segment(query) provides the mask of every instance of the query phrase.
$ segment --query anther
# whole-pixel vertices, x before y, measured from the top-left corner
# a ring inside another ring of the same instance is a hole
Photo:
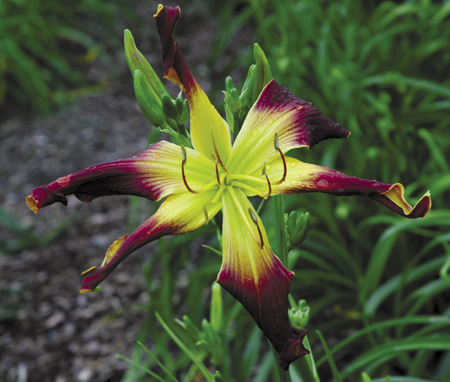
[[[257,217],[256,215],[251,208],[248,208],[248,211],[252,220],[257,227],[260,238],[261,246],[261,250],[264,246],[264,243],[261,230],[259,226]]]
[[[279,134],[275,133],[274,140],[274,145],[275,151],[278,151],[279,149],[279,144],[278,135]]]
[[[195,194],[199,193],[191,189],[187,182],[185,175],[184,167],[187,161],[187,153],[185,148],[182,144],[181,148],[182,162],[182,178],[186,188],[187,188],[188,191],[194,194]]]
[[[267,181],[268,187],[268,192],[266,197],[264,198],[266,199],[270,197],[272,190],[270,181],[266,172],[266,163],[265,161],[262,170],[262,175],[264,175]]]
[[[274,140],[274,147],[276,151],[278,151],[282,159],[284,168],[284,172],[282,178],[274,184],[276,184],[278,185],[285,181],[287,174],[287,168],[285,158],[281,150],[279,144],[278,135],[279,134],[275,133]]]
[[[181,147],[182,161],[185,165],[187,162],[187,153],[185,148],[182,144]]]

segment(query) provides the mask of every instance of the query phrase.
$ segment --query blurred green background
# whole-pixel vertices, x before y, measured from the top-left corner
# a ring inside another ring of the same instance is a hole
[[[212,46],[204,66],[190,68],[196,76],[200,74],[211,82],[210,95],[222,112],[224,78],[232,73],[236,86],[252,61],[252,44],[231,54],[227,51],[237,39],[244,38],[259,44],[267,55],[275,79],[301,98],[312,102],[330,118],[352,132],[348,140],[323,142],[311,151],[299,150],[294,155],[303,161],[324,165],[353,176],[406,185],[406,199],[412,204],[427,190],[431,191],[433,206],[427,218],[416,220],[403,219],[369,199],[336,197],[312,194],[285,197],[286,212],[297,210],[310,213],[311,221],[307,239],[298,247],[291,248],[289,266],[296,274],[290,291],[295,300],[305,299],[310,307],[309,338],[319,376],[305,376],[301,360],[292,366],[291,380],[334,380],[367,381],[391,375],[390,381],[450,381],[450,236],[448,232],[450,187],[450,1],[413,0],[409,1],[254,0],[240,1],[232,0],[218,7],[211,2],[179,2],[183,12],[204,11],[215,24]],[[125,26],[144,37],[154,30],[130,2],[21,0],[0,0],[0,109],[20,104],[40,114],[48,112],[73,99],[102,90],[106,83],[87,75],[90,62],[101,60],[114,76],[114,56],[123,53],[121,34]],[[149,302],[144,308],[148,314],[139,338],[180,381],[209,380],[198,372],[200,363],[220,371],[231,381],[276,381],[280,379],[268,346],[250,318],[230,296],[223,294],[223,314],[214,334],[202,319],[208,318],[211,305],[207,292],[220,266],[220,257],[203,248],[204,256],[196,257],[195,269],[187,276],[189,287],[181,298],[175,299],[178,272],[189,267],[191,256],[185,244],[202,236],[202,242],[219,250],[215,228],[210,225],[197,233],[158,242],[161,255],[143,268],[148,284]],[[165,381],[168,375],[137,346],[132,360],[159,374]],[[166,332],[156,325],[156,310],[187,348],[179,352]],[[132,367],[124,377],[127,382],[156,380],[137,367]],[[263,209],[262,217],[271,236],[272,206],[268,202]],[[327,357],[315,330],[320,330],[331,349]],[[180,310],[188,316],[180,326],[173,322]],[[155,288],[151,282],[157,271],[162,288]],[[131,227],[136,204],[135,200],[130,207]],[[181,18],[179,31],[190,28]],[[3,220],[3,225],[11,224],[11,217]],[[192,355],[196,355],[199,364],[192,363]],[[23,239],[30,240],[29,231]]]

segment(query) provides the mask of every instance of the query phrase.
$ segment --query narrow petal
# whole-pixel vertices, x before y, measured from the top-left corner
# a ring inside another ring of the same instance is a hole
[[[261,168],[264,162],[270,163],[281,155],[274,148],[275,133],[277,134],[280,149],[284,153],[294,148],[305,146],[309,148],[323,140],[331,138],[345,138],[349,136],[350,132],[344,129],[340,125],[333,122],[310,103],[298,98],[274,80],[271,80],[266,86],[248,114],[241,130],[235,141],[230,158],[226,167],[232,172],[248,173]]]
[[[172,235],[186,233],[196,230],[206,222],[204,207],[207,209],[208,217],[211,218],[221,209],[222,202],[210,203],[217,191],[208,191],[198,195],[187,193],[176,195],[169,195],[155,214],[132,233],[124,236],[117,240],[111,245],[106,254],[101,267],[93,267],[82,273],[82,285],[79,293],[83,293],[94,291],[98,284],[102,281],[127,257],[133,252],[144,245],[166,235]]]
[[[181,13],[179,6],[175,8],[161,5],[159,5],[155,17],[159,34],[161,39],[162,49],[162,54],[164,65],[166,78],[176,83],[183,89],[187,96],[190,107],[190,115],[191,135],[193,147],[207,157],[211,159],[211,154],[215,155],[214,142],[220,157],[223,162],[227,161],[231,148],[231,136],[229,128],[227,124],[219,114],[212,104],[187,67],[184,58],[178,45],[174,37],[173,38],[175,28]]]
[[[217,281],[244,306],[270,341],[279,354],[280,365],[283,369],[287,370],[291,362],[310,352],[303,347],[302,340],[307,331],[298,331],[289,325],[288,312],[288,297],[290,282],[294,274],[283,266],[279,259],[272,252],[262,223],[249,201],[239,189],[234,188],[231,194],[228,190],[223,193],[223,211],[224,215],[223,228],[223,262]],[[251,209],[258,226],[252,220],[249,209]],[[249,228],[249,220],[251,225],[252,233]],[[248,213],[248,218],[242,215]]]
[[[85,202],[89,202],[98,197],[109,195],[135,195],[154,200],[159,200],[170,194],[187,192],[181,173],[181,164],[182,158],[181,147],[165,141],[161,141],[153,145],[138,155],[132,158],[124,159],[102,164],[62,177],[51,183],[37,188],[26,199],[29,206],[36,213],[43,207],[59,202],[67,205],[66,195],[74,194],[79,199]],[[210,181],[215,179],[215,166],[213,162],[192,149],[187,149],[187,163],[185,167],[185,174],[190,186],[195,189],[199,189]]]
[[[311,164],[305,163],[290,157],[285,157],[287,170],[286,180],[279,185],[272,185],[272,194],[284,194],[308,192],[321,192],[339,196],[351,196],[356,195],[363,196],[367,196],[381,203],[400,215],[409,218],[417,218],[426,216],[431,207],[431,199],[429,191],[413,207],[404,199],[404,188],[400,183],[392,184],[386,184],[372,180],[367,180],[349,176],[331,169]],[[267,165],[267,172],[272,183],[273,184],[283,176],[284,166],[281,160],[277,160]],[[261,185],[257,189],[265,189]]]

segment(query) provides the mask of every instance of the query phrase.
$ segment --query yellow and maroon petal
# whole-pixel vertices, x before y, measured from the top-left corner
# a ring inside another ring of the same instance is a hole
[[[287,172],[286,180],[282,184],[272,186],[272,194],[284,194],[308,192],[321,192],[339,196],[350,196],[357,195],[370,197],[386,206],[395,212],[407,218],[417,218],[426,216],[431,207],[431,199],[429,191],[413,207],[404,199],[404,189],[402,185],[398,183],[394,184],[387,184],[372,180],[367,180],[349,176],[331,169],[311,164],[305,163],[290,157],[285,157]],[[284,172],[284,166],[280,158],[266,166],[266,170],[272,184],[282,177]],[[257,188],[263,190],[262,185]]]
[[[227,166],[231,172],[250,173],[256,169],[260,170],[265,162],[269,163],[281,155],[274,149],[275,134],[277,134],[279,147],[283,153],[298,147],[311,147],[323,140],[331,138],[345,138],[349,136],[350,132],[344,129],[340,125],[333,122],[309,102],[303,101],[294,95],[274,80],[271,80],[266,86],[248,114],[241,130],[235,141]]]
[[[172,7],[159,5],[158,10],[155,16],[158,32],[161,38],[162,50],[162,54],[166,78],[176,83],[183,89],[187,96],[190,107],[190,122],[192,143],[194,148],[210,159],[212,154],[216,156],[214,144],[222,161],[225,162],[228,158],[231,148],[231,136],[229,128],[227,124],[219,114],[210,101],[189,70],[179,47],[174,37],[173,38],[175,28],[180,16],[181,12],[179,7]]]
[[[214,196],[216,191],[207,191],[201,194],[195,195],[188,193],[168,196],[155,214],[132,233],[124,236],[115,241],[108,250],[101,267],[93,267],[82,273],[82,285],[79,293],[84,293],[94,291],[99,283],[105,279],[121,262],[133,252],[144,245],[166,235],[175,235],[190,232],[195,230],[206,223],[205,209],[207,210],[208,218],[212,218],[221,208],[222,204],[220,200],[214,204],[210,203]]]
[[[62,177],[51,183],[34,189],[33,193],[26,198],[28,206],[36,213],[43,207],[59,202],[67,205],[66,195],[74,194],[79,199],[85,202],[89,202],[98,197],[109,195],[135,195],[154,200],[159,200],[170,194],[187,192],[182,176],[181,167],[182,158],[181,147],[165,141],[161,141],[153,145],[138,155],[132,158],[124,159],[102,164]],[[185,167],[185,175],[189,182],[190,188],[199,189],[215,178],[215,166],[213,162],[194,150],[190,149],[185,149],[187,153],[187,163]]]
[[[288,296],[290,283],[294,273],[286,269],[278,258],[272,252],[262,223],[251,204],[239,188],[228,188],[223,194],[223,262],[217,281],[221,285],[242,304],[251,315],[279,354],[280,366],[286,371],[292,362],[310,352],[304,348],[302,340],[307,331],[299,331],[289,326],[288,311]]]

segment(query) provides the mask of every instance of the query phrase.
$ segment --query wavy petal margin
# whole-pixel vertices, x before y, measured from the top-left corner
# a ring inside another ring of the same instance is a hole
[[[284,370],[288,370],[289,364],[309,353],[304,347],[302,341],[307,331],[300,331],[290,326],[288,316],[288,296],[290,283],[294,273],[286,269],[278,258],[272,252],[263,226],[251,204],[239,188],[223,192],[223,262],[217,281],[222,286],[242,304],[254,319],[279,354],[280,367]],[[251,209],[258,223],[259,229],[250,217],[249,209]],[[246,223],[243,214],[248,214]],[[261,249],[260,237],[264,243]],[[248,227],[250,223],[252,228],[252,233]]]
[[[100,267],[93,267],[82,273],[82,285],[80,289],[80,293],[84,293],[94,291],[100,282],[104,280],[124,259],[139,248],[163,236],[187,233],[197,229],[206,223],[204,207],[207,209],[208,217],[211,218],[221,209],[222,205],[221,201],[214,204],[209,203],[215,195],[215,191],[209,191],[196,195],[189,193],[168,196],[155,214],[132,233],[124,236],[115,241],[108,250]]]
[[[403,217],[412,218],[422,218],[427,215],[431,207],[431,198],[429,192],[425,193],[413,208],[405,199],[404,194],[404,186],[398,183],[394,184],[387,184],[371,180],[367,180],[349,176],[331,169],[311,164],[305,163],[290,157],[285,157],[287,170],[286,180],[281,184],[272,186],[272,194],[287,194],[309,192],[319,192],[326,193],[338,196],[354,196],[354,195],[370,197],[384,205]],[[283,176],[284,166],[281,160],[276,160],[266,167],[270,180],[273,182]],[[262,191],[265,188],[259,187]]]
[[[89,202],[98,197],[109,195],[134,195],[157,201],[170,194],[187,192],[182,178],[181,169],[182,156],[180,147],[165,141],[160,141],[136,156],[94,166],[60,178],[48,185],[44,185],[35,189],[26,199],[28,205],[36,213],[43,207],[59,202],[67,205],[66,195],[74,194],[79,199],[84,202]],[[215,166],[213,162],[192,149],[186,149],[187,155],[187,163],[185,167],[185,174],[192,188],[198,189],[204,186],[208,180],[215,180]]]
[[[277,133],[280,150],[284,153],[294,148],[301,147],[311,147],[323,140],[331,138],[347,138],[351,133],[330,120],[310,102],[303,101],[291,93],[284,87],[272,79],[266,86],[245,119],[243,126],[235,141],[230,158],[226,167],[232,172],[248,173],[261,168],[265,162],[269,163],[281,156],[274,147],[275,135]]]
[[[210,101],[189,70],[179,47],[174,37],[173,37],[176,25],[180,17],[181,13],[179,6],[175,8],[159,4],[157,12],[154,16],[156,20],[158,32],[160,36],[162,47],[162,56],[164,64],[165,73],[165,77],[179,85],[186,94],[190,105],[191,131],[191,136],[193,147],[207,157],[211,159],[211,154],[216,156],[214,144],[222,161],[227,161],[231,148],[231,134],[228,125],[219,114]]]

